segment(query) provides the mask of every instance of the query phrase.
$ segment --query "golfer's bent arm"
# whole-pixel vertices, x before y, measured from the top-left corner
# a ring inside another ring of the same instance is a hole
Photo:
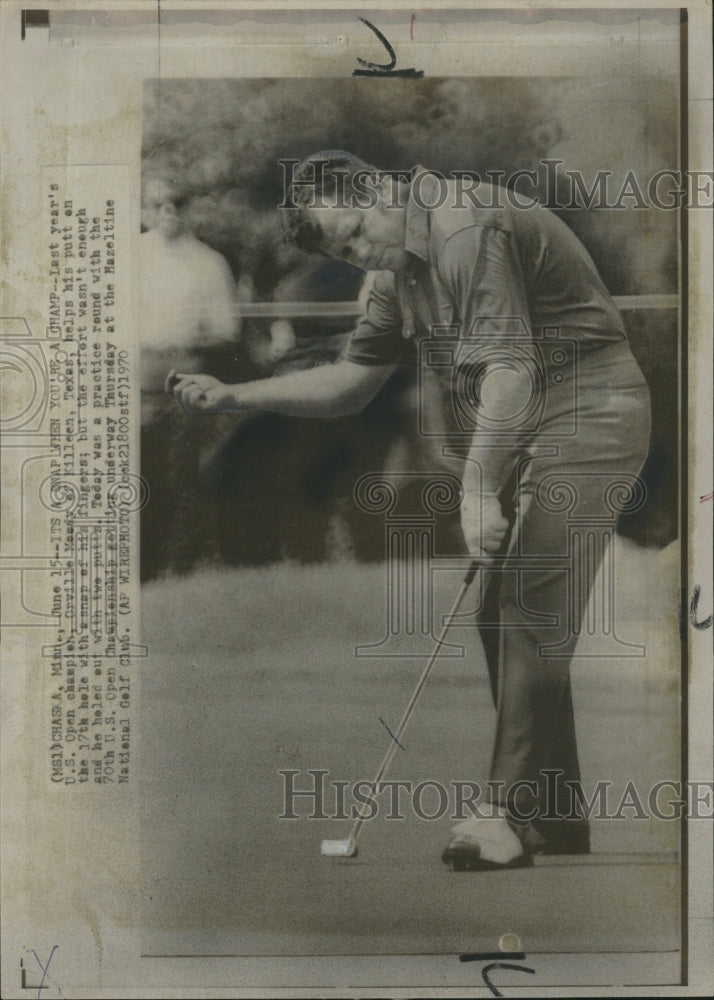
[[[336,363],[265,379],[229,385],[207,375],[170,373],[166,381],[166,391],[172,393],[185,411],[212,413],[239,410],[255,409],[299,417],[333,417],[353,414],[361,411],[375,396],[395,369],[396,365],[363,365],[344,360]]]
[[[463,488],[466,494],[472,493],[498,495],[510,473],[513,455],[516,449],[515,440],[513,449],[504,446],[503,434],[486,429],[483,423],[479,424],[479,416],[477,412],[475,429],[462,476]],[[508,370],[498,364],[487,368],[489,397],[488,404],[488,422],[490,426],[505,426],[518,438],[518,426],[513,421],[513,416],[524,409],[523,402],[533,391],[532,381],[527,372],[522,370]]]

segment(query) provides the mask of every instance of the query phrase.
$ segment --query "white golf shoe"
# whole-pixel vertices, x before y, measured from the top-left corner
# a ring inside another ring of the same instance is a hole
[[[455,871],[474,870],[488,870],[532,866],[533,862],[532,854],[524,849],[522,842],[510,824],[504,811],[491,817],[471,817],[456,824],[452,829],[452,836],[442,855],[442,860]]]

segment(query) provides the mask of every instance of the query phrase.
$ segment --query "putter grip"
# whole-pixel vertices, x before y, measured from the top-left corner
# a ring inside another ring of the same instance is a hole
[[[464,578],[464,583],[466,586],[470,586],[474,579],[477,572],[480,567],[480,563],[474,559],[471,563],[467,572]]]

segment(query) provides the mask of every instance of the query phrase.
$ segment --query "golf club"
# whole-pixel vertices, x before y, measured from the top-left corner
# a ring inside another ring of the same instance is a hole
[[[429,661],[424,668],[372,784],[372,795],[376,794],[380,782],[383,778],[394,755],[441,649],[452,619],[457,613],[464,597],[481,565],[474,559],[470,565],[448,618],[441,631]],[[323,840],[321,844],[321,854],[325,856],[338,857],[355,857],[358,853],[357,838],[365,817],[362,813],[355,821],[349,837],[345,840]]]

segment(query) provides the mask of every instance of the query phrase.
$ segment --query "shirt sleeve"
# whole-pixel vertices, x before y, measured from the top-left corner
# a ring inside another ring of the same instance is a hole
[[[368,296],[366,310],[351,337],[345,355],[345,360],[364,365],[385,365],[399,363],[403,358],[405,351],[405,341],[402,335],[402,316],[393,272],[380,271],[377,275]]]
[[[514,337],[530,339],[531,329],[525,282],[513,235],[508,230],[487,226],[470,226],[455,233],[448,238],[438,260],[438,272],[446,293],[447,309],[451,313],[446,322],[460,327],[460,342],[456,363],[473,362],[480,354],[485,360],[484,349],[489,345],[503,347]]]

